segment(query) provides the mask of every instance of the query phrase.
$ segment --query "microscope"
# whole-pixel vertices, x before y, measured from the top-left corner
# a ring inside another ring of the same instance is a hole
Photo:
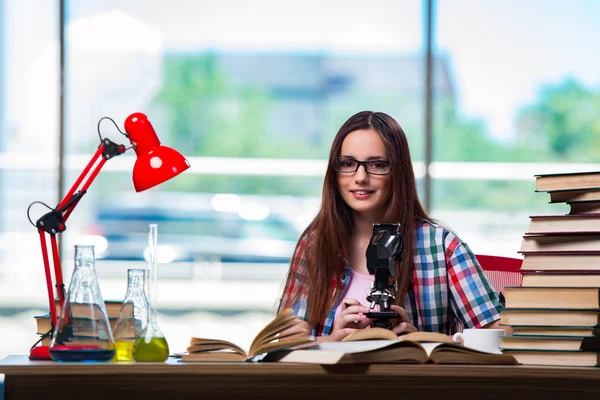
[[[395,278],[396,268],[396,261],[401,261],[401,254],[403,250],[403,241],[399,231],[400,224],[385,224],[375,223],[373,226],[373,232],[366,253],[367,269],[371,275],[375,275],[375,279],[372,285],[371,291],[366,298],[371,304],[369,309],[374,310],[377,304],[379,307],[379,311],[372,311],[365,314],[367,318],[373,319],[371,326],[392,329],[392,325],[390,319],[399,317],[396,313],[390,310],[392,304],[394,304],[395,298],[390,291],[390,288],[394,288],[396,293],[398,288],[396,279],[393,285],[390,285],[390,276]]]

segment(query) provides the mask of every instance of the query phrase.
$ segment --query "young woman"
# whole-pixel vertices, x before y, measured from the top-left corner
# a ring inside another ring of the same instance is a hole
[[[372,321],[363,314],[370,312],[366,298],[371,289],[370,285],[374,278],[368,272],[366,262],[366,250],[372,234],[374,223],[400,223],[400,231],[404,244],[402,259],[396,263],[395,277],[398,287],[395,304],[390,308],[401,317],[393,321],[393,331],[398,334],[414,331],[425,331],[451,333],[458,321],[466,328],[497,327],[501,305],[497,294],[485,277],[475,257],[467,245],[453,232],[432,221],[419,202],[407,139],[401,127],[392,117],[380,112],[362,111],[353,116],[343,124],[333,141],[324,182],[321,209],[300,238],[293,257],[279,308],[292,308],[307,329],[321,340],[340,340],[355,330],[368,327]]]

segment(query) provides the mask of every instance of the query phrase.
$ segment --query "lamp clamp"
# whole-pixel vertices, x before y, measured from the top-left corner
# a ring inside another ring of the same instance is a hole
[[[126,151],[126,147],[122,144],[118,144],[107,138],[103,138],[100,146],[104,145],[102,153],[102,157],[107,160],[119,155]]]

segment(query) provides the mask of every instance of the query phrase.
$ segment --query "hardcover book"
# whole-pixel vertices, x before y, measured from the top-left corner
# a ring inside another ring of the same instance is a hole
[[[109,318],[113,317],[118,318],[122,304],[122,301],[114,300],[106,300],[104,301],[107,314]],[[77,304],[71,304],[71,310],[74,315],[78,314]],[[61,310],[61,306],[58,299],[55,300],[58,315],[60,315]]]
[[[588,337],[600,336],[600,326],[543,326],[521,325],[511,325],[513,336],[525,336],[548,337],[565,336]]]
[[[51,317],[49,313],[44,315],[35,316],[37,330],[37,334],[42,335],[48,333],[52,327]],[[109,317],[109,322],[113,333],[115,328],[118,318],[114,317]]]
[[[256,335],[248,351],[233,343],[225,340],[192,337],[190,344],[185,354],[181,355],[181,360],[186,362],[195,361],[242,361],[249,360],[261,354],[283,349],[291,348],[313,342],[315,338],[309,335],[305,330],[296,327],[302,321],[292,314],[292,310],[286,309],[280,313]]]
[[[526,336],[506,335],[501,338],[501,347],[503,351],[508,350],[573,350],[596,351],[600,351],[600,337],[563,336]]]
[[[600,235],[552,235],[548,236],[524,236],[521,245],[519,252],[523,254],[534,253],[585,254],[595,254],[600,255]]]
[[[309,348],[271,353],[266,357],[266,361],[321,364],[362,364],[385,363],[405,363],[422,364],[426,363],[447,364],[473,364],[512,365],[517,364],[516,360],[511,356],[483,352],[468,348],[454,342],[450,336],[437,333],[423,332],[414,332],[398,337],[393,332],[380,328],[369,328],[354,332],[343,342],[325,342]]]
[[[536,190],[539,191],[574,190],[589,189],[600,188],[600,172],[596,171],[590,171],[586,172],[559,173],[551,174],[544,174],[536,175]]]
[[[524,256],[520,272],[531,271],[564,271],[568,270],[587,271],[600,271],[600,254],[548,254],[526,253]]]
[[[585,310],[573,309],[558,309],[541,307],[537,308],[529,307],[520,308],[507,308],[502,311],[501,316],[501,324],[513,326],[515,325],[540,326],[550,326],[559,327],[563,326],[578,327],[586,327],[600,325],[600,309],[589,309]]]
[[[600,188],[595,190],[577,190],[555,191],[549,192],[550,198],[550,203],[562,203],[566,202],[570,203],[588,201],[600,201]]]
[[[567,309],[596,309],[600,308],[600,287],[522,287],[505,287],[506,308],[544,308]]]
[[[591,233],[600,234],[600,214],[569,214],[565,215],[555,215],[531,216],[529,228],[526,235],[540,234],[551,235],[557,235],[569,233],[578,234],[586,234]]]
[[[532,286],[537,287],[542,286],[585,287],[600,287],[600,270],[556,270],[552,271],[541,272],[531,271],[522,271],[523,277],[522,286]]]
[[[561,366],[597,367],[599,364],[600,353],[596,352],[586,352],[578,350],[572,351],[561,351],[557,350],[553,351],[547,350],[543,351],[535,350],[505,350],[503,354],[512,356],[520,363],[530,365]]]
[[[600,201],[582,201],[578,202],[569,202],[570,210],[569,214],[600,214]]]

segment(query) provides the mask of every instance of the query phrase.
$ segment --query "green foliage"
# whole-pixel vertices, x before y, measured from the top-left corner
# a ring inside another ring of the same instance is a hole
[[[274,130],[271,124],[272,117],[278,113],[279,100],[269,89],[252,82],[243,84],[228,82],[220,68],[218,55],[212,53],[170,54],[165,57],[163,86],[154,100],[154,105],[164,117],[174,147],[182,149],[189,156],[327,159],[333,136],[345,120],[358,111],[370,110],[387,112],[398,120],[407,134],[413,160],[422,160],[424,155],[424,104],[420,94],[408,91],[398,93],[375,91],[355,81],[342,92],[325,96],[320,105],[322,112],[317,131],[308,133],[292,124]],[[460,116],[453,98],[435,98],[433,126],[433,161],[477,162],[596,161],[600,156],[600,93],[588,90],[573,80],[567,80],[559,84],[542,88],[535,103],[524,108],[517,114],[518,137],[517,143],[499,143],[489,137],[484,121]],[[532,182],[480,181],[434,181],[433,199],[439,208],[488,208],[501,209],[522,208],[540,203],[535,195]],[[176,191],[224,192],[273,195],[284,194],[304,196],[320,196],[322,177],[201,176],[185,174],[167,186]]]
[[[542,88],[535,103],[524,108],[518,113],[517,124],[519,137],[515,144],[499,144],[488,138],[484,122],[475,120],[468,120],[459,116],[451,99],[440,99],[435,103],[436,117],[434,121],[434,161],[545,162],[594,162],[600,158],[600,93],[585,89],[581,84],[569,79],[559,84]],[[432,197],[435,209],[486,209],[503,210],[530,209],[543,210],[548,199],[540,200],[540,194],[535,192],[535,182],[532,176],[532,181],[520,182],[476,180],[434,181]],[[551,214],[555,210],[547,209]]]
[[[168,130],[173,134],[173,146],[185,150],[185,154],[189,156],[284,158],[313,158],[315,146],[298,135],[288,132],[269,132],[268,117],[273,111],[273,100],[271,94],[261,87],[234,87],[226,81],[219,69],[216,55],[202,54],[169,55],[165,59],[163,86],[154,100],[154,105],[166,115]],[[177,181],[175,189],[183,191],[230,192],[256,194],[266,192],[266,179],[251,177],[196,176],[181,176]],[[285,177],[271,178],[269,192],[280,193],[294,193],[306,188],[298,186]]]
[[[572,79],[568,79],[558,84],[544,87],[540,91],[536,103],[522,109],[518,117],[518,123],[521,130],[521,140],[525,145],[545,151],[551,155],[553,160],[560,161],[593,162],[598,160],[600,156],[600,92],[587,89],[579,83]]]
[[[490,138],[483,121],[474,119],[468,119],[458,114],[454,100],[447,98],[436,99],[434,107],[435,114],[433,124],[434,140],[433,161],[480,162],[516,162],[544,160],[547,156],[540,150],[531,149],[518,144],[506,143],[499,143]]]
[[[168,55],[165,59],[163,86],[154,100],[155,105],[166,113],[170,130],[174,135],[174,143],[182,148],[186,149],[186,154],[192,156],[244,157],[277,157],[281,158],[305,156],[310,153],[310,148],[301,138],[282,132],[269,136],[268,115],[272,112],[273,102],[271,95],[262,87],[233,87],[223,76],[219,68],[217,56],[211,53]]]
[[[437,180],[433,182],[432,195],[434,209],[460,209],[481,210],[492,209],[498,211],[507,211],[523,209],[536,209],[541,213],[549,200],[547,193],[535,193],[535,182],[533,178],[529,181],[480,180]],[[547,209],[552,212],[552,208],[548,206]]]

